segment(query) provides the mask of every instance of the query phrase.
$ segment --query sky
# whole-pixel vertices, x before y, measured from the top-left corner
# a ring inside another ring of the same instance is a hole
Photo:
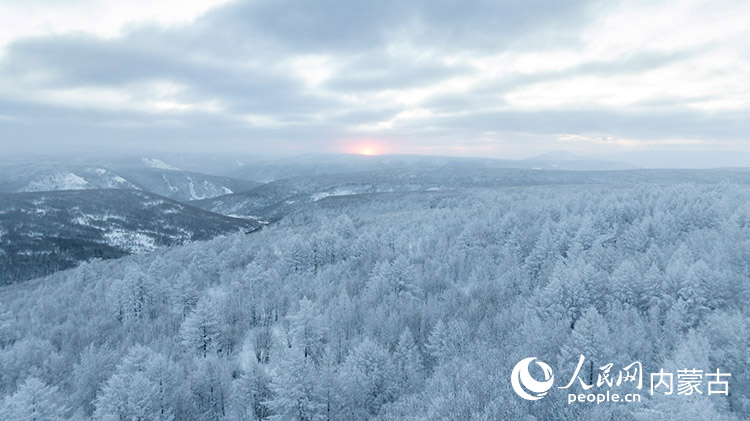
[[[552,150],[601,155],[647,151],[750,151],[750,1],[613,1],[465,0],[461,1],[219,0],[0,0],[0,149],[9,154],[139,149],[279,155],[318,152],[418,154],[520,158]]]

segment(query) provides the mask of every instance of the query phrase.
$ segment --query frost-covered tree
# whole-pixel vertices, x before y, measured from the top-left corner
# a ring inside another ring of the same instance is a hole
[[[187,365],[190,371],[187,377],[187,405],[188,418],[206,420],[221,420],[226,418],[231,408],[232,386],[231,382],[232,372],[235,367],[229,366],[220,358],[214,355],[210,355],[205,358],[199,357],[193,357]]]
[[[583,355],[586,359],[579,374],[580,380],[576,379],[573,387],[579,387],[581,380],[588,385],[593,385],[600,367],[612,361],[612,353],[609,326],[607,322],[594,307],[588,307],[574,327],[567,342],[561,348],[558,366],[563,367],[572,374],[579,361],[579,356]]]
[[[501,187],[509,178],[493,176],[466,181],[473,188],[373,195],[318,201],[255,232],[158,250],[149,254],[90,264],[23,284],[0,288],[0,394],[6,413],[28,390],[57,388],[64,401],[62,416],[77,419],[343,419],[626,419],[673,413],[689,420],[687,409],[714,419],[742,419],[750,409],[750,391],[742,380],[750,375],[747,338],[750,302],[750,191],[745,183],[675,185],[672,178],[659,185],[599,184]],[[642,405],[579,407],[550,395],[536,403],[519,402],[508,382],[508,374],[519,360],[533,355],[553,366],[557,384],[568,380],[581,354],[587,358],[580,374],[586,385],[595,380],[601,365],[612,362],[616,368],[638,359],[647,371],[666,364],[732,372],[729,396],[674,408],[674,401],[649,400]],[[556,184],[578,176],[570,173],[554,173]],[[735,180],[744,180],[743,172],[731,172]],[[30,377],[43,385],[29,389]],[[423,183],[419,174],[408,183]],[[450,177],[464,177],[459,168]]]
[[[34,377],[28,377],[19,387],[15,393],[6,397],[0,404],[0,418],[4,420],[13,421],[54,421],[66,419],[66,409],[63,398],[56,387],[48,385]]]
[[[395,398],[397,390],[397,379],[394,366],[390,355],[383,347],[366,338],[364,341],[354,347],[342,365],[339,372],[340,398],[344,419],[363,419],[377,414],[381,406],[391,401]]]
[[[316,308],[314,303],[305,296],[299,303],[299,310],[294,314],[289,316],[290,322],[290,333],[293,337],[294,342],[301,348],[305,358],[313,358],[317,360],[320,352],[323,338],[323,329],[319,320]]]
[[[80,408],[85,415],[91,415],[94,410],[95,399],[99,390],[104,386],[105,382],[109,379],[113,372],[117,363],[118,356],[110,349],[106,347],[99,347],[89,346],[81,353],[79,362],[73,367],[72,378],[74,393],[70,400],[74,407]]]
[[[142,346],[134,346],[117,367],[115,372],[104,384],[96,399],[94,418],[103,420],[114,419],[149,420],[174,420],[182,389],[181,384],[182,374],[177,366],[162,355]]]
[[[399,338],[393,357],[395,366],[399,377],[399,388],[403,394],[419,392],[422,387],[425,377],[425,369],[422,355],[414,338],[410,330],[407,327],[402,333]]]
[[[327,409],[326,399],[318,377],[316,365],[311,358],[306,358],[303,353],[297,350],[289,350],[283,355],[279,365],[274,371],[270,387],[273,394],[267,404],[272,414],[270,418],[274,420],[316,421],[326,419]]]
[[[183,344],[192,352],[205,358],[213,354],[222,353],[221,335],[222,331],[221,321],[215,301],[207,298],[200,301],[193,312],[185,319],[180,329],[180,334]]]

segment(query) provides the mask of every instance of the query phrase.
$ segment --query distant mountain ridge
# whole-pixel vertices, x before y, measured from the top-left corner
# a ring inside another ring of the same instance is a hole
[[[181,201],[199,200],[252,189],[260,184],[254,181],[161,168],[168,165],[160,161],[146,161],[150,166],[133,167],[129,166],[83,165],[60,165],[53,163],[25,163],[0,165],[0,193],[47,191],[70,190],[107,189],[113,188],[142,190]]]
[[[738,151],[721,151],[707,150],[675,151],[663,150],[661,151],[641,151],[625,152],[609,156],[605,159],[623,159],[636,164],[644,168],[679,168],[686,169],[745,168],[750,167],[750,152]]]
[[[537,155],[526,159],[526,161],[580,161],[593,160],[598,161],[597,159],[590,157],[579,155],[574,154],[570,152],[563,150],[556,150]]]
[[[462,188],[490,188],[514,186],[587,184],[594,185],[600,184],[629,186],[646,183],[675,182],[717,183],[725,181],[750,185],[750,170],[643,170],[591,171],[554,170],[540,171],[528,169],[494,168],[474,168],[467,166],[419,168],[405,170],[386,170],[316,175],[288,178],[265,184],[246,192],[192,202],[196,206],[222,215],[251,217],[266,221],[277,220],[311,203],[332,197],[379,193],[438,191]]]
[[[209,212],[153,194],[140,191],[110,189],[0,194],[0,284],[28,279],[75,266],[80,262],[96,258],[117,258],[128,254],[146,252],[160,247],[181,244],[190,241],[205,240],[224,234],[253,230],[261,226],[255,221],[231,218]]]
[[[304,176],[385,170],[454,167],[479,168],[500,168],[557,170],[614,170],[635,169],[639,168],[631,163],[576,156],[565,152],[562,156],[558,151],[532,158],[521,160],[486,158],[454,157],[416,155],[379,155],[373,156],[349,154],[310,154],[270,161],[259,162],[246,165],[234,171],[231,175],[237,178],[252,180],[264,183],[288,178]]]
[[[527,163],[534,169],[551,169],[587,171],[608,170],[627,170],[641,168],[638,166],[625,161],[611,160],[590,156],[577,155],[563,150],[557,150],[538,155],[524,160]]]

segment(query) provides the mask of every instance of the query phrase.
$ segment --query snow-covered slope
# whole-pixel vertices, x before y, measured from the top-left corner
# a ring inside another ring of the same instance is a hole
[[[179,244],[189,241],[209,239],[221,234],[252,230],[260,226],[256,221],[231,218],[209,212],[149,193],[130,190],[77,190],[70,191],[0,194],[0,284],[31,278],[73,266],[80,262],[96,258],[113,258],[131,254],[151,251],[159,247]]]
[[[309,204],[333,196],[344,196],[377,193],[398,192],[435,191],[465,188],[490,188],[508,186],[591,184],[632,185],[643,183],[673,183],[690,179],[699,182],[714,183],[724,181],[750,184],[750,170],[710,170],[699,172],[687,170],[636,170],[614,171],[540,171],[523,169],[457,167],[423,168],[404,170],[386,170],[289,178],[269,183],[246,192],[216,197],[211,199],[193,202],[195,206],[225,215],[253,217],[269,221],[276,220]]]
[[[614,170],[635,169],[639,167],[628,162],[611,160],[595,157],[578,155],[562,150],[548,152],[522,161],[532,168],[545,169],[578,170]]]
[[[457,167],[462,168],[500,168],[562,170],[613,170],[634,169],[639,167],[625,162],[617,162],[594,158],[576,156],[565,152],[555,152],[524,160],[477,158],[469,158],[411,155],[384,155],[374,156],[343,154],[311,154],[271,161],[259,162],[245,165],[231,174],[236,177],[265,183],[292,177],[384,170],[397,171],[420,168],[425,169],[433,169]]]
[[[148,160],[149,167],[128,167],[93,165],[74,165],[70,166],[45,163],[32,163],[0,165],[0,193],[95,189],[133,189],[146,191],[181,201],[199,200],[249,190],[259,185],[259,183],[240,179],[151,167],[155,166],[164,167],[158,160]]]
[[[245,180],[187,172],[156,169],[132,168],[121,168],[117,172],[134,184],[137,188],[182,201],[200,200],[238,192],[247,191],[259,185],[259,183]]]
[[[175,170],[179,170],[179,169],[170,165],[159,159],[153,158],[149,158],[145,157],[141,159],[145,166],[152,168],[162,169]]]

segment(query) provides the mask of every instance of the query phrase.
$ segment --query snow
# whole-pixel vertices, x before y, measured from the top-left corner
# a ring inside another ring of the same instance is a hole
[[[240,367],[247,371],[249,371],[253,363],[256,359],[255,355],[254,338],[255,333],[252,329],[248,329],[242,344],[241,350],[238,354],[238,358]]]
[[[22,251],[18,251],[14,254],[25,256],[34,256],[47,255],[51,255],[53,251],[47,250],[41,250],[43,251],[35,250],[20,250]]]
[[[111,220],[123,220],[123,218],[117,215],[108,213],[98,214],[90,214],[81,212],[72,218],[72,222],[77,224],[86,226],[91,225],[91,222],[103,222]]]
[[[102,177],[100,183],[102,187],[111,188],[132,188],[137,189],[139,188],[122,177],[107,170],[102,168],[96,168],[92,169],[87,170]]]
[[[73,223],[80,225],[88,226],[90,224],[91,220],[91,215],[76,215],[72,220]]]
[[[318,201],[328,197],[337,196],[341,196],[357,194],[354,191],[345,189],[338,189],[328,192],[320,192],[312,194],[311,197],[312,201]]]
[[[115,175],[112,180],[116,183],[119,184],[126,184],[124,183],[130,184],[128,181],[123,178],[119,176]]]
[[[178,170],[178,168],[171,166],[163,161],[155,158],[151,158],[143,157],[142,160],[143,164],[149,167],[154,168],[172,170]]]
[[[200,191],[200,194],[196,189],[195,180],[191,176],[187,176],[189,182],[188,186],[190,195],[190,200],[200,200],[215,197],[224,194],[229,194],[233,193],[231,190],[223,186],[217,185],[206,180],[202,180]]]
[[[193,200],[199,199],[198,200],[205,198],[196,194],[194,182],[192,178],[193,177],[188,177],[189,183],[189,190],[192,201]]]
[[[60,190],[82,190],[92,188],[92,186],[83,178],[73,173],[67,172],[61,172],[51,175],[45,175],[38,177],[32,181],[24,188],[20,191],[30,192]]]
[[[83,170],[83,177],[71,172],[62,171],[52,174],[47,174],[38,176],[25,187],[19,190],[25,192],[49,191],[66,190],[80,190],[102,188],[130,188],[137,189],[139,188],[124,178],[103,168],[87,168]]]
[[[131,232],[119,229],[114,229],[104,235],[105,239],[109,245],[122,248],[133,253],[140,253],[153,251],[157,248],[154,239],[143,233],[139,232]]]
[[[172,192],[178,192],[179,190],[180,189],[172,185],[166,174],[162,174],[162,178],[166,185],[168,189]]]
[[[249,215],[228,214],[227,217],[239,219],[251,220],[259,223],[264,225],[268,225],[270,223],[266,220],[264,220],[257,216]]]
[[[169,204],[163,200],[159,199],[152,199],[154,200],[149,200],[144,202],[143,205],[144,208],[150,208]]]
[[[324,198],[332,196],[332,193],[326,192],[319,192],[311,195],[312,202],[313,201],[318,201],[324,199]]]
[[[111,174],[109,178],[105,179],[106,187],[117,188],[127,187],[128,188],[137,188],[137,187],[125,179],[120,176],[115,174]]]

